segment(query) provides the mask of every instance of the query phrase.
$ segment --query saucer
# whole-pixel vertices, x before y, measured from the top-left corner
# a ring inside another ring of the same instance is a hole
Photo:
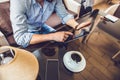
[[[63,57],[63,62],[66,68],[71,71],[74,72],[79,72],[85,69],[86,65],[86,61],[84,57],[80,52],[76,51],[68,51],[68,53],[67,51]],[[79,60],[81,61],[76,61],[77,59],[77,57],[75,61],[71,56],[72,55],[74,55],[72,54],[78,55],[80,59]]]

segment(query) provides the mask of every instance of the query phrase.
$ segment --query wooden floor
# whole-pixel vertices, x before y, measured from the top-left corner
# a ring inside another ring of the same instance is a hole
[[[111,58],[114,54],[115,53],[119,50],[118,45],[119,44],[115,44],[115,42],[110,38],[103,33],[98,33],[97,31],[93,31],[93,32],[88,41],[87,44],[78,43],[81,41],[79,39],[79,41],[74,43],[70,43],[70,45],[68,46],[75,45],[75,47],[72,46],[71,48],[74,50],[79,50],[84,56],[86,60],[87,64],[85,69],[79,74],[76,73],[75,75],[76,77],[74,78],[79,78],[76,80],[120,80],[120,68],[119,66],[115,66],[113,60],[112,62]],[[104,5],[106,8],[110,6],[110,5],[105,6],[107,4],[101,4]],[[98,6],[97,7],[98,9]]]
[[[80,42],[79,41],[75,43],[71,43],[70,45],[75,45],[75,47],[72,46],[71,48],[74,50],[79,50],[84,56],[86,60],[87,64],[85,70],[84,70],[81,72],[80,73],[82,74],[78,75],[76,73],[76,76],[80,76],[78,78],[78,80],[120,80],[120,67],[114,65],[114,63],[111,59],[112,55],[114,55],[114,53],[118,51],[117,45],[113,44],[115,43],[111,41],[108,41],[108,37],[107,39],[105,35],[104,37],[104,34],[100,33],[100,34],[94,32],[91,36],[87,44],[78,43]]]

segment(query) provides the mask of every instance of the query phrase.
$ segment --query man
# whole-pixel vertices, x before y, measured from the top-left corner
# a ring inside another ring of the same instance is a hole
[[[57,11],[56,12],[61,19],[63,24],[66,24],[74,28],[77,26],[79,28],[85,25],[90,24],[90,22],[89,21],[85,23],[80,24],[75,21],[73,17],[74,16],[70,14],[66,11],[62,2],[62,0],[10,0],[10,17],[13,29],[15,41],[17,42],[17,44],[22,46],[25,47],[29,46],[31,44],[35,44],[40,43],[46,41],[52,40],[60,42],[64,42],[68,37],[69,35],[73,35],[72,33],[67,31],[55,32],[55,29],[52,28],[46,24],[45,23],[46,20],[50,17],[53,12],[53,11]],[[53,32],[54,30],[54,33],[50,33],[48,32]]]

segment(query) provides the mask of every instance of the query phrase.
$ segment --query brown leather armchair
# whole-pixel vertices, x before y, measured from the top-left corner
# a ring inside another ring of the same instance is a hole
[[[0,45],[7,45],[14,46],[18,46],[15,41],[13,37],[13,31],[11,26],[10,17],[10,11],[9,10],[10,4],[9,0],[6,1],[1,3],[1,0],[0,3]],[[53,14],[46,22],[49,26],[54,27],[60,27],[62,25],[61,22],[60,18],[55,14],[57,13],[53,13]],[[71,11],[68,10],[68,12],[69,12],[75,16],[77,16],[77,13],[75,13]],[[78,7],[79,9],[79,6]]]

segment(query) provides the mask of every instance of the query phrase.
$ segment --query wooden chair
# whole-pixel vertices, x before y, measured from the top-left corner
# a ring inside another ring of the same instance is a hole
[[[116,4],[111,6],[112,6],[107,9],[105,12],[106,14],[110,14],[120,19],[120,4]],[[105,27],[102,27],[101,29],[104,31],[109,31],[109,32],[105,32],[109,34],[110,33],[111,38],[116,42],[116,44],[118,44],[118,46],[120,48],[120,38],[118,38],[116,36],[120,36],[120,34],[118,34],[118,31],[116,31],[116,33],[112,33],[112,31],[114,29],[114,25],[113,28],[105,28]],[[112,58],[113,61],[116,61],[116,58],[118,57],[118,55],[120,55],[120,50],[112,56]],[[102,26],[102,25],[98,24],[98,27],[100,28],[100,26]],[[118,26],[120,23],[116,22]],[[113,23],[114,24],[114,23]],[[118,27],[117,27],[118,28]],[[117,30],[117,29],[116,29]],[[111,32],[110,31],[111,31]],[[115,32],[115,31],[114,32]]]

